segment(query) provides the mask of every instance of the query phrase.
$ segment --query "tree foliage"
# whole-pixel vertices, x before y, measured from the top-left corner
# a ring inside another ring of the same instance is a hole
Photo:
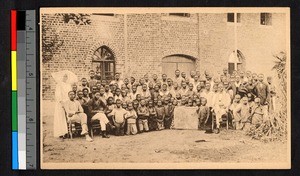
[[[68,23],[72,21],[77,25],[90,25],[91,23],[90,16],[89,14],[77,13],[79,14],[71,13],[65,13],[61,14],[58,14],[63,17],[63,21],[66,23]]]

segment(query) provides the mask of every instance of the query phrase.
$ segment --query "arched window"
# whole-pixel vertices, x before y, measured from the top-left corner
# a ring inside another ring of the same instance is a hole
[[[233,74],[231,73],[235,70],[239,71],[240,70],[244,70],[245,68],[245,58],[243,54],[240,50],[237,50],[237,55],[234,50],[233,52],[232,52],[229,57],[228,64],[228,70],[229,74]]]
[[[97,72],[95,73],[100,73],[101,77],[101,80],[107,80],[109,81],[113,79],[115,74],[115,57],[113,53],[110,48],[104,45],[95,50],[95,51],[92,57],[92,68]]]

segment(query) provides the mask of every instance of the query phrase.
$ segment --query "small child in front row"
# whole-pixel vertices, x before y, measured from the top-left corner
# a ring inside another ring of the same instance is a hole
[[[201,104],[198,110],[198,116],[199,114],[198,119],[199,119],[198,128],[200,130],[205,130],[206,124],[209,118],[210,111],[208,106],[206,106],[207,102],[207,99],[203,97],[201,99]]]
[[[127,115],[127,111],[121,107],[121,101],[122,100],[118,99],[116,101],[116,108],[113,109],[111,113],[108,114],[113,116],[113,121],[116,128],[115,131],[115,135],[118,136],[123,136],[124,134],[125,118],[126,113]]]
[[[149,117],[148,122],[150,132],[151,131],[156,130],[157,126],[157,122],[156,121],[157,115],[156,110],[154,106],[154,104],[152,100],[150,100],[148,104],[149,113]]]
[[[108,119],[111,124],[114,124],[113,120],[113,116],[108,114],[111,113],[114,108],[116,107],[114,103],[114,99],[113,97],[109,97],[107,100],[107,108],[105,114],[106,115]],[[113,129],[109,130],[111,134],[112,130]]]
[[[139,106],[137,112],[138,116],[138,120],[139,130],[140,133],[144,132],[148,132],[149,130],[148,124],[149,110],[146,106],[146,104],[145,100],[141,100],[140,103],[140,108]]]
[[[165,116],[165,107],[163,105],[161,100],[158,100],[156,109],[157,115],[156,121],[157,123],[157,129],[155,130],[162,130],[164,128],[163,124]]]
[[[137,114],[133,107],[133,103],[129,103],[127,109],[128,107],[128,109],[127,113],[125,117],[127,121],[127,126],[126,135],[130,135],[130,134],[134,135],[137,134],[137,128],[136,124]]]
[[[173,105],[171,101],[169,101],[167,106],[165,106],[165,112],[164,125],[165,129],[170,129],[172,124],[172,122],[174,118],[174,110],[175,106]]]

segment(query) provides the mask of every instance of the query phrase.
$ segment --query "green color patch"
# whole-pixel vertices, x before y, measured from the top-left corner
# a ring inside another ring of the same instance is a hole
[[[18,131],[18,109],[17,104],[18,102],[17,91],[12,91],[12,131]]]

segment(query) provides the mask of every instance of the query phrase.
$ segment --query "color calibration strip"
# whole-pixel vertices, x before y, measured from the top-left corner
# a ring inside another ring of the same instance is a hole
[[[17,86],[17,11],[12,9],[11,14],[11,62],[12,82],[12,132],[12,169],[17,170],[15,169],[19,169],[18,152],[18,107]]]
[[[17,170],[36,169],[36,53],[35,55],[36,47],[36,40],[35,36],[36,32],[35,27],[35,10],[21,11],[11,10],[11,59],[12,81],[12,154],[12,169]]]

